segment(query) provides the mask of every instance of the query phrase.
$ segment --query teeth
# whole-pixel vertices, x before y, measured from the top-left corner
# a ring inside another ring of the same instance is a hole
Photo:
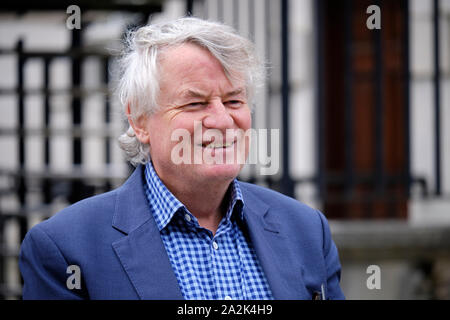
[[[229,147],[233,145],[233,142],[229,142],[224,144],[222,143],[211,143],[206,146],[206,148],[225,148]]]

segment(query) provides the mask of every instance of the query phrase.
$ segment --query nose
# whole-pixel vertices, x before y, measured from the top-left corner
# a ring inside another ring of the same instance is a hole
[[[227,109],[221,101],[214,101],[209,105],[207,109],[208,113],[203,120],[203,124],[206,128],[217,129],[225,129],[232,128],[234,121],[232,117]]]

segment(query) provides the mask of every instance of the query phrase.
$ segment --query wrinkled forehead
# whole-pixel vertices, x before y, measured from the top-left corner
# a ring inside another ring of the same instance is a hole
[[[161,80],[167,79],[168,75],[174,75],[180,78],[190,78],[195,74],[199,74],[199,71],[203,71],[203,75],[207,77],[210,74],[222,72],[234,87],[245,86],[246,81],[244,73],[240,70],[233,70],[225,65],[206,48],[194,42],[187,42],[175,45],[162,49],[158,58],[158,63]]]

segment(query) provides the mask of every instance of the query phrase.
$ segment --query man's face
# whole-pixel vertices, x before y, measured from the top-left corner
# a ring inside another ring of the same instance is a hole
[[[186,185],[192,185],[203,183],[229,182],[237,176],[243,165],[242,161],[237,161],[238,147],[244,146],[243,150],[245,160],[248,154],[248,141],[229,133],[251,129],[251,116],[248,104],[245,81],[237,79],[232,82],[227,78],[221,65],[207,50],[193,44],[184,44],[178,47],[170,48],[163,54],[160,63],[161,76],[159,101],[160,109],[154,114],[147,118],[144,125],[149,136],[150,152],[153,164],[158,174],[165,183],[172,186],[182,183]],[[181,130],[190,134],[189,140],[191,155],[190,164],[182,163],[174,164],[173,151],[179,141],[173,141],[172,136],[175,130]],[[204,134],[212,129],[214,133],[221,134],[224,140],[220,141]],[[224,160],[212,162],[205,161],[205,157]],[[195,157],[202,159],[201,163],[195,162]],[[203,134],[198,136],[200,129]]]

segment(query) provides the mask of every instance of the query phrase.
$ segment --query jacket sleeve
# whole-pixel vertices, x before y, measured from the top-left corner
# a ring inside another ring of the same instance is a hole
[[[322,223],[323,233],[323,249],[327,275],[326,298],[327,299],[335,300],[346,299],[340,287],[340,283],[341,267],[337,248],[331,237],[331,232],[327,220],[323,214],[318,211]]]
[[[70,290],[66,284],[68,278],[71,274],[67,272],[68,264],[61,252],[53,240],[37,225],[30,230],[25,237],[22,243],[19,258],[19,267],[24,281],[23,292],[23,300],[53,299],[55,300],[70,299],[81,299],[80,290],[76,289]]]

